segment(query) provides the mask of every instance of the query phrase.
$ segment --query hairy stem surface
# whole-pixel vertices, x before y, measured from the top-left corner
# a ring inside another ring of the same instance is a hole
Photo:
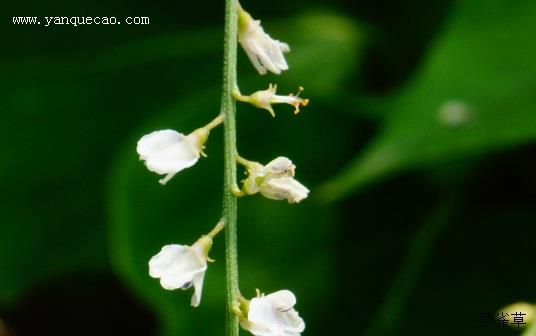
[[[236,124],[235,119],[236,105],[231,91],[236,87],[237,39],[237,22],[238,0],[226,0],[225,12],[224,48],[223,71],[223,88],[221,102],[221,112],[224,116],[224,182],[223,205],[223,216],[226,226],[225,232],[226,248],[227,315],[227,336],[239,336],[239,326],[238,319],[234,314],[232,309],[234,304],[238,301],[239,293],[237,251],[237,199],[232,193],[232,188],[236,182]]]

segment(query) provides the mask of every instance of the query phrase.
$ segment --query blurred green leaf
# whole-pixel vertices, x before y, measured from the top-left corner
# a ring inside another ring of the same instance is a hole
[[[322,188],[322,197],[332,200],[364,187],[371,182],[410,168],[422,167],[463,157],[474,156],[528,142],[536,138],[536,104],[534,100],[536,89],[536,50],[532,42],[536,32],[536,2],[528,0],[512,2],[504,0],[487,1],[484,7],[480,1],[473,0],[459,2],[443,32],[431,47],[421,69],[406,89],[400,95],[381,132],[364,151],[360,152],[344,170]],[[457,106],[462,108],[462,120],[449,122],[448,118],[456,118]]]
[[[1,78],[0,83],[4,93],[0,102],[2,115],[0,148],[5,158],[0,166],[0,182],[3,188],[0,205],[0,236],[5,238],[0,247],[0,305],[8,304],[37,284],[69,273],[90,270],[102,271],[110,268],[107,248],[104,196],[109,163],[122,138],[136,121],[150,114],[154,105],[160,106],[166,95],[167,75],[177,77],[201,60],[210,61],[210,51],[217,59],[216,44],[205,43],[206,39],[220,40],[216,30],[209,31],[201,30],[130,43],[107,50],[96,51],[89,55],[73,52],[56,59],[28,58],[0,63]],[[195,79],[181,86],[179,82],[170,92],[195,90]],[[220,68],[215,65],[203,67],[204,71]],[[170,71],[168,62],[176,62]]]
[[[306,85],[306,93],[316,97],[331,97],[345,90],[346,81],[359,75],[359,61],[363,55],[366,39],[363,31],[355,26],[356,23],[337,15],[326,12],[311,12],[292,22],[286,22],[276,27],[274,36],[284,36],[289,35],[288,42],[293,50],[287,56],[290,69],[283,74],[284,80],[289,83],[295,83],[295,85]],[[288,26],[292,26],[292,30],[288,30]]]
[[[8,76],[27,71],[52,76],[60,74],[65,77],[75,77],[97,73],[103,74],[113,71],[120,71],[132,67],[171,60],[190,61],[196,59],[204,59],[209,55],[216,55],[220,53],[219,46],[208,42],[218,40],[221,34],[215,29],[185,30],[177,33],[151,37],[125,43],[112,47],[103,48],[99,50],[83,51],[74,51],[62,54],[58,57],[28,57],[0,63],[0,71]],[[14,76],[13,79],[23,79],[25,76]]]
[[[221,129],[213,130],[207,145],[208,159],[202,159],[195,166],[178,174],[164,188],[157,183],[158,176],[147,171],[135,154],[135,143],[140,136],[155,129],[172,128],[184,132],[194,129],[214,117],[219,109],[219,86],[194,95],[184,96],[148,123],[128,140],[114,168],[110,186],[111,248],[114,263],[120,276],[159,314],[163,335],[190,334],[221,334],[225,324],[224,247],[223,236],[216,237],[211,255],[217,262],[210,265],[206,278],[201,307],[194,310],[189,305],[191,291],[164,291],[157,280],[149,278],[147,262],[163,245],[172,243],[191,244],[202,234],[208,232],[220,217],[223,173]],[[239,261],[243,296],[252,297],[256,287],[268,293],[283,288],[293,289],[300,299],[298,306],[309,307],[330,302],[335,263],[330,249],[334,231],[330,224],[336,221],[333,208],[329,206],[320,207],[309,199],[296,206],[255,196],[239,200]],[[311,188],[311,182],[318,178],[318,157],[328,159],[340,156],[347,140],[335,123],[340,122],[336,116],[327,117],[313,105],[296,117],[288,106],[276,106],[277,119],[273,119],[265,111],[243,104],[238,106],[238,146],[241,154],[249,159],[266,162],[279,155],[289,156],[298,166],[298,179]],[[310,98],[337,90],[351,71],[360,54],[362,43],[355,25],[341,17],[314,14],[301,16],[294,20],[282,21],[281,26],[291,25],[295,28],[277,36],[290,42],[296,57],[290,59],[291,70],[276,79],[281,88],[302,85],[312,88],[307,91]],[[240,82],[243,92],[258,89],[269,77],[259,77],[244,56],[238,66],[244,71]],[[328,56],[338,66],[320,70],[318,76],[307,76],[319,59]],[[323,327],[321,316],[311,316],[320,313],[304,308],[301,312],[312,326]],[[332,24],[325,34],[318,32],[313,39],[302,39],[311,27],[319,27]],[[321,123],[327,128],[314,136],[314,144],[311,143],[310,132]],[[333,54],[332,50],[337,47],[348,52]],[[314,152],[302,149],[314,145]],[[303,67],[293,68],[294,61]],[[304,294],[315,292],[314,296]]]

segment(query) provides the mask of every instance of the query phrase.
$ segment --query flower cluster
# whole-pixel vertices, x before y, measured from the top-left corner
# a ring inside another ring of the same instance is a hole
[[[163,185],[169,182],[177,173],[196,164],[201,156],[206,156],[204,150],[211,130],[225,122],[224,114],[220,114],[214,120],[186,135],[172,129],[158,130],[141,137],[137,144],[137,153],[149,171],[164,176],[158,181]],[[203,283],[210,259],[208,255],[215,236],[226,227],[222,218],[209,234],[203,235],[192,245],[168,244],[149,260],[149,275],[159,280],[162,287],[167,290],[195,288],[190,305],[197,307],[201,300]],[[296,299],[293,293],[288,290],[281,290],[265,296],[259,292],[250,301],[240,295],[233,306],[233,311],[239,320],[242,327],[257,336],[298,336],[304,331],[305,323],[294,309]],[[243,165],[248,176],[242,183],[241,189],[235,182],[230,191],[237,197],[259,193],[270,200],[285,200],[289,203],[298,203],[307,198],[309,190],[294,178],[296,167],[290,159],[280,156],[265,165],[245,159],[236,153],[236,163]],[[238,5],[238,40],[257,71],[261,74],[265,74],[269,71],[278,74],[289,68],[283,55],[291,49],[287,44],[271,38],[264,30],[259,20],[255,20],[242,7]],[[277,85],[270,84],[268,89],[257,91],[250,95],[242,95],[237,87],[233,93],[235,99],[269,111],[271,115],[276,117],[272,104],[284,103],[294,107],[294,113],[298,113],[301,106],[306,106],[310,100],[299,97],[302,87],[296,95],[281,96],[276,94]]]

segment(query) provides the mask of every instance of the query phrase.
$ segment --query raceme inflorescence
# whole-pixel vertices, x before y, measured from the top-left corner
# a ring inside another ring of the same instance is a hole
[[[212,121],[188,134],[169,129],[155,131],[141,137],[137,144],[137,152],[148,170],[163,176],[159,181],[163,186],[182,170],[194,166],[201,156],[206,156],[203,151],[211,130],[220,125],[224,124],[225,160],[224,207],[222,217],[213,229],[190,246],[172,243],[165,246],[149,260],[149,275],[160,280],[161,286],[167,290],[195,288],[190,304],[196,307],[200,304],[204,279],[210,259],[208,255],[216,235],[225,229],[226,239],[228,335],[238,335],[238,325],[257,336],[299,336],[305,328],[305,323],[294,308],[296,297],[288,290],[282,290],[266,295],[257,290],[257,295],[249,300],[242,296],[238,288],[238,273],[236,245],[236,198],[259,193],[270,200],[285,200],[291,204],[298,203],[308,197],[309,189],[295,179],[296,167],[290,159],[280,156],[265,164],[243,158],[236,149],[235,112],[236,101],[247,103],[266,110],[275,117],[272,105],[280,103],[292,105],[296,114],[302,106],[306,106],[310,100],[299,97],[302,87],[296,95],[276,95],[277,85],[271,83],[267,90],[260,90],[248,95],[241,94],[236,81],[236,49],[239,42],[260,76],[270,72],[277,74],[289,69],[284,54],[290,51],[289,45],[274,39],[263,30],[260,20],[254,20],[250,14],[243,9],[237,0],[227,0],[224,58],[224,83],[221,112]],[[236,164],[242,165],[247,175],[240,187],[236,181]]]

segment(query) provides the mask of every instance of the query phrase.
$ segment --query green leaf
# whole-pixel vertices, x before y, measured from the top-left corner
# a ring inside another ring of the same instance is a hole
[[[399,96],[382,129],[366,149],[359,153],[345,169],[322,188],[322,197],[332,200],[363,188],[369,183],[410,168],[425,167],[451,160],[476,156],[536,140],[536,105],[533,97],[536,87],[536,50],[531,43],[536,35],[536,2],[527,0],[514,2],[503,0],[488,1],[484,7],[480,1],[472,0],[459,2],[443,32],[432,45],[422,67],[410,84]],[[457,102],[466,107],[466,119],[458,125],[450,125],[442,120],[439,113],[450,102]]]
[[[156,79],[166,82],[166,75],[181,74],[201,59],[209,58],[211,50],[202,40],[219,38],[216,30],[170,35],[97,51],[89,55],[73,52],[54,59],[27,58],[0,62],[0,68],[3,74],[0,83],[4,93],[0,106],[2,117],[0,128],[4,141],[0,142],[0,148],[5,158],[0,166],[0,182],[3,188],[0,204],[0,237],[4,238],[0,247],[0,305],[9,304],[40,283],[72,272],[101,271],[109,270],[104,199],[109,164],[119,147],[119,139],[123,138],[133,123],[150,115],[155,103],[166,98],[166,91]],[[185,92],[196,89],[191,80],[186,87],[178,86],[171,90]],[[173,70],[165,69],[169,61],[177,63]],[[216,56],[217,45],[212,50]],[[151,72],[156,67],[160,72]]]
[[[359,71],[358,67],[359,61],[363,55],[366,39],[364,31],[357,28],[355,23],[340,16],[323,12],[312,12],[303,15],[293,22],[286,22],[276,27],[276,36],[284,36],[292,33],[287,41],[292,49],[287,57],[290,69],[283,74],[279,81],[283,78],[285,82],[301,85],[307,83],[305,88],[307,93],[315,97],[331,97],[345,90],[344,84],[348,80],[357,76]],[[281,32],[284,28],[287,33]],[[287,29],[292,26],[292,30]]]

